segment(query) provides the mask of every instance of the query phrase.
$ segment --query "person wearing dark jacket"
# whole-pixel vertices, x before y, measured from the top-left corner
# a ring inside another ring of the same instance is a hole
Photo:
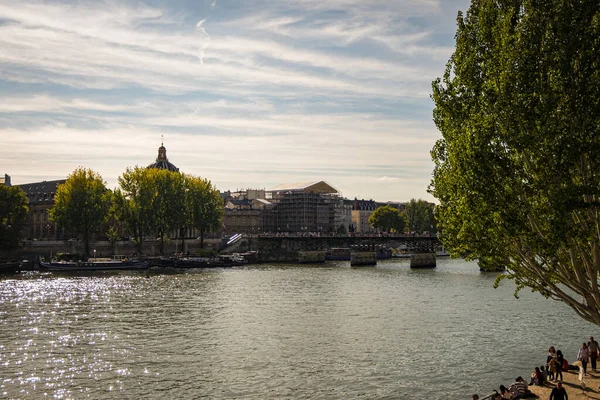
[[[549,400],[568,400],[568,395],[565,389],[562,385],[562,381],[558,381],[556,387],[552,389]]]

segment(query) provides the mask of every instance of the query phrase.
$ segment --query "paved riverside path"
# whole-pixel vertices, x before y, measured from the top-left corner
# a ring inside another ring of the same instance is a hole
[[[583,378],[586,385],[585,392],[581,387],[578,376],[579,375],[578,371],[563,371],[563,386],[566,390],[569,398],[569,400],[579,400],[600,399],[600,393],[599,389],[600,381],[600,372],[590,372],[592,366],[588,365],[588,374]],[[549,399],[551,391],[555,386],[555,383],[547,382],[544,386],[540,387],[541,386],[530,385],[529,389],[534,393],[541,397],[539,398],[545,400]],[[531,379],[530,374],[522,374],[521,376],[528,381]],[[508,387],[512,382],[510,382],[504,385]]]

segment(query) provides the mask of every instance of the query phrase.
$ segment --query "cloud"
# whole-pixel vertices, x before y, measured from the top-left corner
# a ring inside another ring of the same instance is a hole
[[[41,164],[51,176],[65,176],[76,166],[84,164],[99,169],[110,183],[129,165],[151,163],[161,133],[167,134],[169,155],[183,170],[209,177],[226,189],[228,185],[266,187],[293,180],[328,179],[350,196],[359,185],[364,196],[370,189],[381,198],[422,197],[430,177],[429,150],[439,135],[431,121],[430,82],[441,73],[452,48],[447,42],[436,41],[447,28],[452,41],[454,17],[443,23],[461,1],[422,1],[294,0],[279,2],[260,0],[232,5],[223,0],[208,7],[193,5],[184,11],[167,2],[152,6],[141,3],[84,1],[72,3],[9,1],[0,2],[0,84],[4,90],[0,103],[0,139],[11,151],[0,167],[18,177],[37,176]]]

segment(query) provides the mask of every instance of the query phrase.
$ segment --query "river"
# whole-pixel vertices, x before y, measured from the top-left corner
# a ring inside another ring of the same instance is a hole
[[[591,335],[600,337],[600,330],[578,318],[567,306],[523,289],[519,300],[513,297],[514,283],[505,280],[498,290],[492,287],[496,274],[480,273],[475,263],[439,258],[436,270],[411,270],[406,259],[380,261],[377,267],[351,268],[344,262],[315,265],[259,265],[240,268],[161,273],[118,272],[75,276],[38,272],[0,278],[0,397],[26,399],[54,398],[193,399],[470,399],[471,393],[488,394],[500,384],[509,385],[517,375],[529,376],[534,366],[543,364],[549,345],[562,349],[568,361],[574,359],[580,343]]]

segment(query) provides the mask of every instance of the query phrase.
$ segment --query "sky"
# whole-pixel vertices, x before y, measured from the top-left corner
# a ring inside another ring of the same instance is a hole
[[[434,199],[427,192],[433,167],[429,152],[440,135],[432,120],[431,82],[442,73],[453,50],[457,11],[468,9],[469,0],[185,0],[40,2],[0,0],[0,175],[9,174],[13,185],[66,178],[79,165],[100,173],[110,189],[118,185],[117,179],[128,167],[145,166],[155,161],[162,139],[170,161],[183,172],[207,178],[221,191],[251,188],[269,189],[283,183],[325,180],[350,199],[355,197],[383,201],[406,201],[412,198]]]

